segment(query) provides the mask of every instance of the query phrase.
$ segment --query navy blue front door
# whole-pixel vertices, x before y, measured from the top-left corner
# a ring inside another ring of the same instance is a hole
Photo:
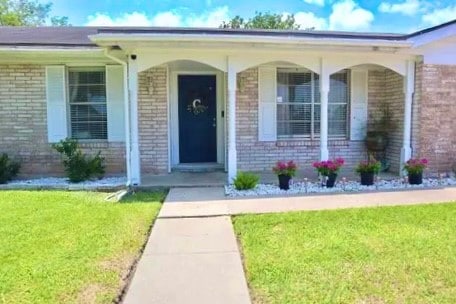
[[[178,96],[179,130],[179,145],[180,163],[213,162],[217,162],[216,123],[216,77],[212,75],[178,75]]]

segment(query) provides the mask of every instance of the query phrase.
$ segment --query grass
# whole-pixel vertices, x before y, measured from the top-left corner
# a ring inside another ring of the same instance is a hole
[[[111,303],[117,296],[123,284],[124,278],[145,242],[152,223],[159,210],[164,193],[139,193],[128,198],[123,203],[111,203],[103,201],[107,194],[80,192],[41,191],[0,191],[0,303]]]
[[[456,296],[456,203],[443,204],[311,212],[240,216],[233,219],[235,230],[242,246],[247,277],[256,303],[432,303],[454,303]]]

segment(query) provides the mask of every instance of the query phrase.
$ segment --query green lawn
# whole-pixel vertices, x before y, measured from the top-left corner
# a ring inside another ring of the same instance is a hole
[[[456,203],[430,205],[391,207],[329,211],[239,216],[234,218],[234,226],[241,243],[247,275],[255,302],[260,303],[432,303],[455,303],[456,295]]]
[[[144,244],[152,223],[159,210],[164,193],[139,193],[120,203],[105,202],[106,193],[43,191],[0,191],[0,303],[111,303],[122,287],[122,277],[128,273],[128,269],[137,257],[141,248]]]

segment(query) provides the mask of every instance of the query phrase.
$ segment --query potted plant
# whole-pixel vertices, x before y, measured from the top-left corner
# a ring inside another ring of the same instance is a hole
[[[276,164],[273,168],[273,172],[278,176],[279,182],[279,188],[283,190],[288,190],[289,188],[290,179],[294,176],[295,176],[297,168],[297,165],[292,161],[284,162],[280,161],[276,163]]]
[[[417,185],[422,184],[423,174],[424,169],[426,168],[428,164],[428,160],[424,158],[420,159],[416,158],[414,159],[412,158],[406,162],[404,166],[404,170],[407,172],[409,184],[413,185]]]
[[[337,177],[341,167],[342,167],[344,163],[344,159],[342,158],[337,158],[333,160],[322,161],[313,163],[313,167],[316,169],[320,176],[322,176],[326,178],[326,184],[325,184],[327,188],[331,188],[334,187]]]
[[[371,161],[370,160],[368,161],[363,161],[359,163],[356,167],[356,172],[360,174],[361,180],[361,185],[369,186],[374,184],[374,177],[379,173],[381,168],[381,164],[380,162],[375,160]]]

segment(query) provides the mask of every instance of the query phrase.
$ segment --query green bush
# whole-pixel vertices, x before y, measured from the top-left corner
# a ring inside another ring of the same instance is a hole
[[[6,153],[4,153],[0,155],[0,184],[4,184],[6,183],[15,177],[18,173],[19,172],[20,166],[19,162],[13,161],[12,161]]]
[[[234,180],[233,179],[234,186],[236,190],[247,190],[255,188],[258,183],[259,179],[259,176],[252,173],[246,172],[239,172]]]
[[[93,157],[88,156],[83,153],[79,147],[78,141],[74,139],[65,139],[51,146],[64,157],[63,162],[67,176],[71,182],[76,183],[95,178],[101,179],[104,175],[105,171],[104,162],[104,158],[100,156],[101,152],[100,151]]]

